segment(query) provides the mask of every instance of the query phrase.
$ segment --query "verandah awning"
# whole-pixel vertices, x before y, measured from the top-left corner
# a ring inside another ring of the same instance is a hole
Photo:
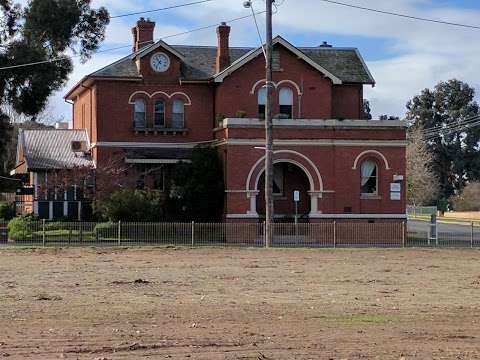
[[[125,163],[152,164],[174,164],[183,161],[187,162],[190,161],[192,154],[192,149],[178,148],[136,148],[132,149],[124,149],[125,153]]]

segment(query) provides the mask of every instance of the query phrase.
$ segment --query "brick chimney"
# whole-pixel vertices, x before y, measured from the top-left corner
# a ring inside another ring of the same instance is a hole
[[[231,64],[230,60],[229,41],[229,37],[231,28],[223,21],[220,26],[217,28],[218,42],[216,62],[216,71],[217,73],[227,68]]]
[[[132,28],[133,40],[133,52],[135,52],[142,48],[151,44],[154,42],[154,34],[155,22],[150,21],[150,19],[145,20],[142,16],[138,22],[137,20],[136,27]]]

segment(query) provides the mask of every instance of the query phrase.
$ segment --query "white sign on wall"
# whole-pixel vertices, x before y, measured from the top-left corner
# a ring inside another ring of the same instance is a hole
[[[294,200],[295,202],[299,202],[300,200],[300,191],[294,191]]]
[[[393,200],[397,201],[401,200],[401,193],[399,192],[391,192],[390,195],[391,200]]]
[[[393,192],[401,192],[401,184],[399,183],[391,183],[390,186],[390,191]]]

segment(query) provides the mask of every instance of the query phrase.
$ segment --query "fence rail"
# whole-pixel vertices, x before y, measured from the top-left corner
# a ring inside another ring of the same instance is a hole
[[[265,247],[263,223],[151,223],[129,222],[107,223],[81,222],[32,221],[13,231],[7,232],[7,223],[0,223],[0,243],[12,245],[57,246],[117,246],[140,245],[162,245],[199,247],[203,246],[240,247]],[[274,224],[272,247],[338,248],[361,247],[381,247],[385,248],[402,247],[463,247],[480,248],[480,228],[473,225],[455,233],[439,232],[437,238],[432,240],[428,231],[408,231],[404,222],[380,223],[332,222],[295,224],[285,223]]]

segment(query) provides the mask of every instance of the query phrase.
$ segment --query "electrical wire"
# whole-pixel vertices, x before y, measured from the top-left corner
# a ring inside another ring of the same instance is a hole
[[[261,33],[256,17],[253,7],[253,3],[251,1],[250,3],[250,7],[256,28],[260,43],[265,59],[267,60],[267,56],[266,51]]]
[[[448,129],[434,133],[425,135],[424,136],[425,139],[435,138],[442,135],[447,136],[457,132],[462,132],[466,130],[477,126],[480,124],[480,120],[476,120],[478,121],[474,122],[464,125],[460,127]]]
[[[452,26],[467,28],[479,30],[480,26],[465,24],[446,21],[435,19],[421,17],[405,14],[382,10],[366,7],[351,4],[338,1],[330,0],[318,0],[328,3],[357,9],[367,11],[388,15],[400,17],[409,19],[413,20],[417,20],[427,22],[447,25]]]
[[[467,125],[472,122],[476,122],[479,118],[479,116],[478,115],[473,117],[465,119],[455,123],[448,124],[445,126],[441,125],[423,130],[422,133],[425,135],[427,135],[435,133],[441,131],[450,130],[448,129],[459,127],[466,125]]]
[[[471,122],[460,126],[448,129],[442,130],[440,130],[434,133],[425,135],[424,138],[426,140],[432,140],[439,137],[443,136],[447,136],[455,133],[460,132],[480,126],[480,116],[478,116],[476,121]]]
[[[196,1],[182,4],[174,5],[162,8],[155,9],[143,11],[128,13],[119,15],[111,16],[110,15],[110,19],[114,19],[132,16],[145,14],[157,12],[162,11],[179,8],[194,5],[201,4],[214,1],[216,0],[198,0],[200,1]]]
[[[34,62],[15,65],[0,67],[0,71],[4,70],[8,70],[27,67],[37,65],[68,60],[72,58],[80,57],[80,55],[72,55],[71,57],[67,56],[60,57],[47,60]],[[203,30],[214,28],[222,24],[221,23],[218,23],[209,25],[192,29],[182,32],[165,36],[153,41],[156,42],[170,38],[184,35]],[[104,53],[123,49],[127,48],[131,48],[131,45],[125,45],[121,46],[98,51],[94,54]],[[247,15],[245,16],[239,17],[227,20],[225,23],[230,23],[253,17],[251,15]],[[256,16],[257,15],[265,13],[267,11],[255,12]],[[149,43],[151,41],[140,43],[140,44]]]

